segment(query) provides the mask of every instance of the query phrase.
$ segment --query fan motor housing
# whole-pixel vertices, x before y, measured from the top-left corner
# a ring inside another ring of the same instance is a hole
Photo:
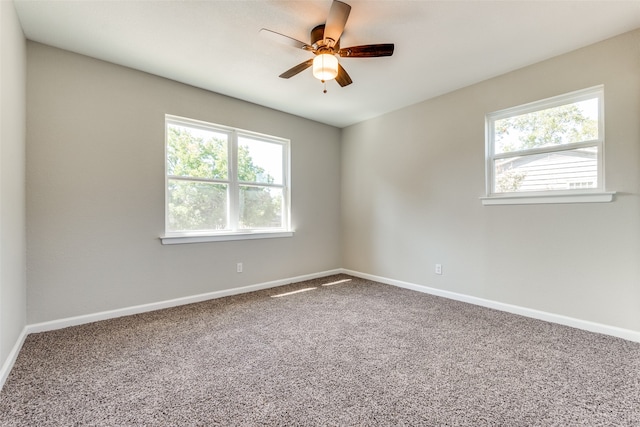
[[[320,47],[326,47],[325,43],[323,42],[324,38],[324,31],[326,25],[322,24],[315,27],[311,30],[310,37],[311,44],[314,48],[318,49]],[[340,42],[338,39],[333,47],[334,51],[338,51]]]

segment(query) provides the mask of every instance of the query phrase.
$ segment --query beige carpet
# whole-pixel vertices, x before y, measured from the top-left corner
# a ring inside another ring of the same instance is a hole
[[[640,426],[640,344],[341,275],[212,301],[28,336],[0,397],[0,426],[251,426],[258,425],[343,426],[351,425],[496,426]],[[308,288],[314,289],[275,298],[271,296]]]

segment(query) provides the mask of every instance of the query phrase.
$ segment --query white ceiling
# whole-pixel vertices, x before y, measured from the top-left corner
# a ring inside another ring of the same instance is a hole
[[[355,82],[341,89],[334,81],[327,83],[328,93],[323,94],[323,85],[313,77],[310,69],[287,80],[277,78],[283,71],[312,57],[311,53],[275,43],[258,34],[263,27],[308,43],[310,29],[325,22],[331,0],[287,1],[230,1],[14,0],[25,35],[28,39],[125,66],[335,126],[342,127],[368,119],[640,27],[640,1],[514,1],[379,1],[345,0],[352,8],[340,46],[395,42],[395,55],[383,58],[340,58],[341,63]]]

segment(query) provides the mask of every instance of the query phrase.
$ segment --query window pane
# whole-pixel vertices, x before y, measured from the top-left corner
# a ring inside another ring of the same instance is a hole
[[[243,229],[266,228],[280,228],[283,226],[282,222],[283,190],[280,188],[274,188],[254,186],[240,186],[240,215],[239,228]]]
[[[495,136],[494,149],[496,154],[557,145],[594,140],[598,138],[598,97],[587,100],[532,112],[494,121],[494,128]]]
[[[169,231],[219,230],[227,228],[227,185],[210,183],[178,180],[170,179],[168,183],[168,225]]]
[[[495,160],[494,165],[494,174],[495,180],[494,185],[495,193],[580,189],[597,188],[597,146],[587,148],[524,156]]]
[[[280,144],[251,139],[246,137],[239,136],[238,141],[238,180],[246,182],[266,183],[273,184],[283,184],[283,146]]]
[[[226,180],[228,176],[228,134],[173,124],[167,124],[167,174],[173,176],[193,177]]]

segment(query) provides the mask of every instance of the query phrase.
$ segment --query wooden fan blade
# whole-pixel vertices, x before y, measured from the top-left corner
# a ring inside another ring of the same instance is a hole
[[[325,24],[324,36],[324,40],[331,39],[334,43],[328,44],[332,48],[339,40],[344,30],[352,6],[337,0],[334,0],[331,6],[328,17]]]
[[[305,43],[285,35],[263,28],[259,32],[261,36],[265,37],[278,43],[284,44],[292,47],[301,49],[306,50],[314,50],[311,46]]]
[[[287,79],[293,76],[294,76],[312,66],[313,62],[313,58],[297,65],[286,71],[279,76],[281,78]]]
[[[338,64],[338,73],[335,79],[338,84],[342,87],[346,86],[352,83],[352,81],[350,77],[346,71],[342,66],[341,64]]]
[[[394,51],[394,44],[373,44],[371,45],[365,45],[349,47],[340,49],[337,53],[342,57],[351,57],[355,58],[362,57],[378,57],[391,56]]]

